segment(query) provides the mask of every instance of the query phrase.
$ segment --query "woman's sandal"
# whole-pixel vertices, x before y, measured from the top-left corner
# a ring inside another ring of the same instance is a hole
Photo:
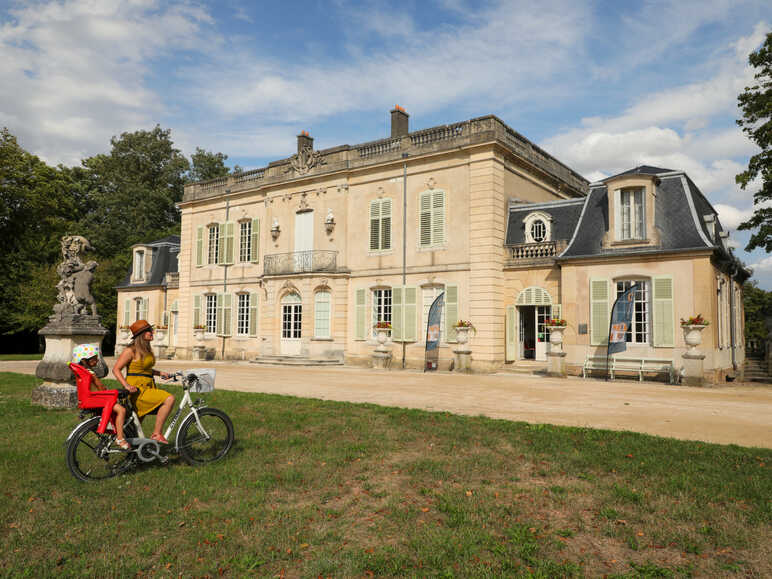
[[[121,438],[116,438],[115,440],[115,444],[117,444],[121,449],[125,450],[129,450],[132,448],[131,446],[125,439]]]
[[[162,435],[160,434],[151,434],[151,439],[156,441],[160,443],[161,444],[169,444],[168,440]]]

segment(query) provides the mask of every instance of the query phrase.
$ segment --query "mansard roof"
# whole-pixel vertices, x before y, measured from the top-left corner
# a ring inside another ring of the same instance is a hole
[[[178,257],[180,249],[180,236],[173,235],[147,243],[136,244],[132,247],[144,247],[153,248],[153,259],[150,272],[145,281],[139,283],[135,282],[131,283],[134,262],[132,261],[127,274],[122,283],[117,286],[117,289],[152,287],[163,286],[166,282],[166,275],[169,273],[178,273]]]
[[[551,224],[552,233],[551,240],[569,240],[573,234],[584,204],[584,199],[576,199],[577,200],[558,201],[538,203],[522,203],[516,200],[511,200],[509,207],[509,218],[506,241],[506,245],[516,245],[526,243],[525,236],[525,219],[532,213],[542,213],[547,215],[552,219]]]

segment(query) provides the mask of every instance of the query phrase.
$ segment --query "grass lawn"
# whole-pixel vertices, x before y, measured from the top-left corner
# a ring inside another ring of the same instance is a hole
[[[166,576],[355,577],[404,575],[446,577],[591,577],[772,576],[772,451],[665,439],[640,434],[518,423],[429,412],[216,390],[207,400],[230,415],[236,428],[236,445],[225,461],[196,469],[173,457],[166,466],[154,464],[97,484],[77,483],[65,466],[63,442],[77,420],[76,411],[51,411],[31,406],[28,393],[39,382],[32,376],[0,373],[0,480],[3,498],[0,502],[0,573],[4,576]]]
[[[31,360],[42,360],[44,354],[38,353],[36,354],[0,354],[0,361],[8,361]]]

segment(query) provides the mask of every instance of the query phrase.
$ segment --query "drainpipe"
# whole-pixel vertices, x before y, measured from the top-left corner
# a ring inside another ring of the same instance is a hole
[[[224,277],[223,282],[223,294],[227,293],[227,277],[229,264],[224,264],[224,268],[223,273]],[[224,359],[225,348],[226,342],[226,338],[224,335],[222,338],[221,355],[221,359],[225,360]],[[230,199],[226,198],[226,207],[225,222],[227,223],[229,219],[229,200]],[[236,245],[235,243],[236,233],[234,230],[234,259],[235,257],[235,249]],[[225,192],[226,196],[230,193],[230,189],[226,189]],[[233,307],[233,303],[231,301],[231,312]],[[225,249],[225,246],[222,247]]]
[[[737,266],[733,265],[730,271],[730,281],[728,289],[730,293],[730,329],[731,351],[731,356],[733,369],[736,373],[738,365],[736,358],[736,315],[735,292],[732,281],[735,281],[735,276],[737,272]]]
[[[406,276],[406,228],[407,194],[406,190],[407,168],[406,160],[408,156],[407,152],[402,154],[403,162],[403,239],[402,272],[402,305],[403,316],[404,318],[405,298]],[[406,366],[406,352],[405,329],[403,326],[402,347],[402,369],[404,370]]]

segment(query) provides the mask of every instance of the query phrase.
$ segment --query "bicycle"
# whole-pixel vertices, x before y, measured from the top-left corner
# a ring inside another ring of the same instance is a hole
[[[161,444],[150,438],[145,437],[139,418],[126,390],[121,390],[118,395],[127,410],[127,418],[124,428],[126,439],[133,448],[124,450],[114,444],[116,437],[115,429],[109,428],[102,434],[98,434],[97,429],[101,419],[101,409],[83,409],[80,414],[81,421],[71,432],[65,441],[67,466],[74,477],[82,481],[102,480],[124,473],[142,463],[159,462],[166,463],[169,457],[161,454]],[[226,413],[218,409],[208,407],[203,399],[192,400],[190,392],[201,394],[213,391],[215,371],[210,369],[176,372],[170,379],[174,381],[181,379],[183,391],[182,399],[163,436],[171,441],[171,435],[185,407],[191,408],[180,424],[172,448],[189,464],[194,466],[217,461],[225,457],[232,447],[235,438],[232,421]]]

